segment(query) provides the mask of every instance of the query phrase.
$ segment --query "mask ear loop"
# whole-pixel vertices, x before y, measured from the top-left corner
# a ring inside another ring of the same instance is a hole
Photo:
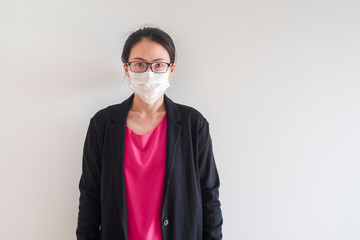
[[[171,90],[170,91],[172,90],[171,86],[171,84],[172,86],[171,81],[172,83],[170,75],[173,65],[173,64],[172,62],[168,70],[169,72],[168,76],[169,86],[167,90],[167,91]]]
[[[128,78],[128,86],[131,84],[129,82],[130,80],[125,73],[124,76],[122,80],[119,85],[122,85],[125,79]]]
[[[122,80],[119,84],[119,86],[122,85],[127,76],[125,74]]]

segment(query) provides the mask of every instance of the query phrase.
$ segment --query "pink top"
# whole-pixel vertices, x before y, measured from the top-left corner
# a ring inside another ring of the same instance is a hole
[[[143,135],[139,135],[132,131],[130,128],[126,127],[124,165],[125,173],[126,199],[128,226],[128,240],[161,240],[161,214],[163,191],[166,157],[166,131],[167,123],[166,113],[160,123],[150,132]]]

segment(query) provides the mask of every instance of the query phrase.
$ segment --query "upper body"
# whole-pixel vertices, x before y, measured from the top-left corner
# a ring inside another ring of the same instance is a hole
[[[223,220],[220,207],[219,194],[220,181],[213,154],[208,120],[194,108],[173,102],[164,92],[169,85],[168,80],[173,73],[175,67],[173,50],[161,41],[154,41],[154,36],[140,38],[135,41],[127,41],[124,48],[123,57],[125,72],[130,80],[130,88],[135,92],[130,97],[121,103],[107,107],[99,111],[91,118],[84,145],[82,174],[79,182],[80,196],[79,202],[78,225],[76,231],[78,240],[100,239],[105,240],[128,240],[128,233],[134,223],[134,219],[128,220],[135,215],[128,216],[129,204],[129,189],[125,188],[130,181],[126,174],[127,170],[125,140],[130,141],[127,134],[129,130],[140,135],[151,133],[165,117],[166,125],[164,138],[164,171],[158,182],[163,184],[162,189],[161,199],[157,200],[159,204],[158,221],[161,239],[176,240],[199,240],[222,239],[222,226]]]
[[[166,108],[167,126],[167,147],[163,202],[160,222],[167,220],[167,225],[162,224],[162,239],[175,240],[222,239],[221,229],[222,221],[218,189],[220,184],[217,170],[213,154],[208,122],[198,111],[193,108],[175,103],[165,95],[164,100]],[[120,104],[111,106],[98,112],[91,118],[84,146],[83,171],[79,185],[81,194],[80,199],[77,235],[79,240],[100,239],[107,240],[118,239],[125,240],[127,235],[127,225],[124,169],[124,142],[126,127],[126,119],[134,94]]]

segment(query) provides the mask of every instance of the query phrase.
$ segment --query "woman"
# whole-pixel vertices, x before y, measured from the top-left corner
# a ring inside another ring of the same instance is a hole
[[[222,225],[223,221],[219,198],[219,178],[213,154],[208,122],[199,111],[191,107],[175,103],[164,94],[169,85],[169,79],[175,70],[175,46],[169,35],[160,29],[147,27],[133,32],[128,38],[124,46],[122,56],[125,72],[129,80],[129,85],[134,93],[122,103],[110,106],[99,111],[91,118],[84,145],[83,154],[82,173],[79,184],[80,191],[78,221],[76,232],[78,240],[100,239],[105,240],[181,240],[222,239]]]

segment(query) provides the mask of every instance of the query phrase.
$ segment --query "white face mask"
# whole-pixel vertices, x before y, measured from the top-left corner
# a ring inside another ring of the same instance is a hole
[[[169,70],[165,73],[155,73],[151,71],[138,73],[130,71],[129,72],[130,77],[129,86],[144,102],[151,104],[153,103],[161,97],[161,95],[165,93],[166,89],[170,86],[169,81],[169,76],[170,72]]]

